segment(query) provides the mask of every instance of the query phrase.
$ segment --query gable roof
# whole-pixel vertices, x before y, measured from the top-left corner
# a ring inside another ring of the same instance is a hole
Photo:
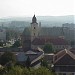
[[[70,50],[74,55],[75,53],[75,48],[71,48]]]
[[[22,62],[26,61],[27,59],[27,57],[24,52],[19,52],[16,57],[17,57],[17,61]]]
[[[71,65],[75,65],[75,55],[73,53],[66,49],[63,50],[54,55],[53,59],[53,63],[55,64],[62,65],[60,64],[65,65],[69,65],[67,64]]]
[[[24,53],[27,54],[34,54],[32,55],[36,54],[37,54],[37,53],[30,50]]]
[[[25,27],[24,31],[23,31],[22,35],[26,37],[27,36],[29,36],[30,38],[31,33],[29,27]]]
[[[32,61],[39,57],[39,56],[43,55],[43,52],[42,51],[32,50],[33,51],[30,50],[24,53],[26,54],[24,55],[29,56],[30,60]]]

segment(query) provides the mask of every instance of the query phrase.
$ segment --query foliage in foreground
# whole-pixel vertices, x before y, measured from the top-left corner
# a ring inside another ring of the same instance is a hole
[[[16,67],[12,67],[9,71],[6,69],[7,70],[6,73],[0,74],[3,75],[56,75],[53,73],[48,69],[44,67],[39,67],[41,68],[35,69],[31,68],[29,69],[19,66],[14,66]]]
[[[5,65],[10,62],[16,63],[14,62],[16,62],[16,58],[14,54],[11,52],[8,51],[6,52],[2,55],[0,57],[0,63],[1,65]]]

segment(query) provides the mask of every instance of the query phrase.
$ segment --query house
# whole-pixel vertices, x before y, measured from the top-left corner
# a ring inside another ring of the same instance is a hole
[[[25,52],[20,52],[16,54],[16,58],[18,63],[24,65],[25,65],[27,59],[29,56],[31,64],[29,65],[32,67],[37,68],[41,66],[41,61],[39,61],[43,58],[44,54],[42,51],[34,50],[29,50]]]
[[[41,65],[41,61],[40,60],[44,57],[44,53],[42,51],[34,50],[30,50],[26,52],[25,51],[25,55],[30,58],[31,63],[30,66],[36,68],[40,67]]]
[[[38,48],[37,50],[31,49],[25,52],[24,52],[22,48],[0,48],[0,57],[4,52],[9,51],[15,54],[17,62],[20,64],[25,65],[25,63],[28,57],[29,57],[31,62],[30,66],[36,68],[40,67],[41,63],[40,59],[41,60],[44,56],[44,53],[42,49]]]
[[[53,62],[54,68],[56,75],[75,75],[75,53],[73,53],[69,50],[65,49],[61,51],[60,51],[56,54],[55,54],[53,58]]]

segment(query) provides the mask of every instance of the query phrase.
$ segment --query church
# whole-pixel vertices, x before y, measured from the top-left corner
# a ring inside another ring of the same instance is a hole
[[[22,46],[24,51],[30,50],[31,49],[35,49],[35,50],[39,47],[43,49],[44,45],[50,43],[48,44],[52,44],[53,47],[56,51],[56,49],[59,50],[66,48],[68,48],[70,46],[67,40],[66,40],[62,37],[63,38],[59,38],[59,36],[62,36],[62,32],[61,34],[62,30],[61,28],[57,29],[57,32],[59,33],[57,33],[50,29],[50,27],[41,27],[41,22],[39,23],[37,23],[37,19],[34,13],[34,16],[32,18],[32,22],[30,23],[30,27],[26,27],[23,32],[22,35]],[[51,34],[52,32],[52,36]]]

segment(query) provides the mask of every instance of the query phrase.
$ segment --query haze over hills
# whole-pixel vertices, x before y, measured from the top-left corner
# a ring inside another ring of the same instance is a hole
[[[42,26],[62,26],[63,23],[75,23],[74,17],[75,17],[74,15],[69,15],[65,16],[36,16],[37,18],[38,23],[41,22]],[[4,26],[29,26],[30,22],[31,24],[32,17],[11,17],[7,18],[1,18],[0,21],[0,25],[4,24]],[[11,23],[12,22],[14,23]]]

